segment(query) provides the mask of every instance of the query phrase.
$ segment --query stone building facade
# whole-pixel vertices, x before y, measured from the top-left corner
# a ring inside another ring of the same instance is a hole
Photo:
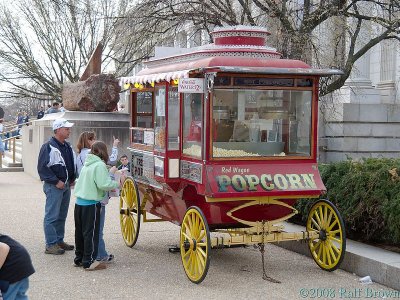
[[[320,124],[320,160],[328,162],[344,160],[348,158],[359,159],[365,157],[400,157],[400,97],[398,90],[400,83],[400,51],[399,42],[392,40],[385,40],[373,48],[357,61],[350,77],[342,88],[331,95],[321,100],[321,106],[322,116]]]

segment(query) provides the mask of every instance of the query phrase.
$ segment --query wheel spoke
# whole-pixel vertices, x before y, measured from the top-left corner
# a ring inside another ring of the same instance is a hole
[[[198,259],[200,267],[200,274],[205,268],[205,254],[203,251],[204,255],[199,251],[198,254]]]
[[[185,232],[182,232],[182,234],[187,240],[191,240],[191,236],[190,238]]]
[[[321,229],[321,228],[319,224],[313,219],[315,218],[311,218],[312,223],[315,225],[319,232]]]
[[[342,239],[339,239],[335,237],[329,237],[329,240],[331,240],[335,241],[340,244],[342,243]]]
[[[327,223],[325,224],[330,224],[333,216],[334,214],[333,210],[330,210],[329,212],[329,216],[327,220]]]
[[[331,256],[333,257],[335,263],[336,260],[337,262],[337,258],[333,250],[333,246],[334,246],[330,241],[328,242],[329,248],[328,247]]]
[[[332,263],[331,259],[330,250],[329,252],[330,247],[329,243],[325,242],[325,246],[326,250],[325,248],[328,264],[329,265],[333,264]]]
[[[185,258],[189,255],[190,255],[191,252],[192,254],[192,249],[188,249],[188,250],[183,256],[183,258]]]
[[[310,249],[311,252],[314,252],[320,245],[322,241],[320,240],[317,241],[319,242],[314,243]]]
[[[193,225],[192,223],[191,216],[190,216],[187,218],[188,226],[186,226],[186,227],[190,233],[191,233]]]
[[[321,260],[322,254],[322,248],[323,248],[321,244],[320,244],[317,256],[318,260]]]
[[[331,243],[331,246],[334,251],[338,254],[341,252],[341,247],[338,248],[334,243]]]
[[[324,211],[323,216],[324,224],[328,224],[330,223],[327,223],[328,217],[328,206],[324,206]]]
[[[322,248],[322,261],[325,265],[326,263],[326,248],[323,242],[321,246]]]
[[[341,232],[341,230],[340,229],[336,229],[338,230],[329,231],[329,236],[333,237],[337,235],[336,234]]]
[[[197,236],[199,224],[198,223],[199,220],[196,214],[194,212],[193,214],[193,220],[192,218],[193,223],[192,236],[195,238]]]
[[[322,228],[326,227],[325,226],[324,219],[323,210],[322,206],[319,206],[318,208],[319,212],[319,216],[321,223]]]
[[[190,257],[189,258],[189,262],[190,272],[193,276],[194,270],[194,253],[192,250]]]
[[[336,218],[334,221],[327,229],[328,233],[337,223],[338,225],[338,221]]]
[[[200,235],[196,240],[196,242],[200,243],[199,242],[205,237],[206,234],[206,231],[203,229]]]
[[[314,212],[314,214],[317,220],[317,223],[319,224],[320,230],[322,226],[322,223],[317,211],[316,209]]]

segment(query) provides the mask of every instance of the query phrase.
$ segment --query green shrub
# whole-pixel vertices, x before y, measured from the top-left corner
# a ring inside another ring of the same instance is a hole
[[[359,240],[374,242],[396,244],[400,243],[400,179],[399,175],[400,167],[400,159],[386,159],[368,158],[358,162],[350,160],[335,163],[325,164],[320,164],[319,167],[322,179],[327,189],[327,195],[321,198],[327,198],[336,205],[345,223],[346,231],[348,237]],[[309,210],[314,201],[307,199],[298,201],[296,207],[301,214],[301,220],[305,222]]]

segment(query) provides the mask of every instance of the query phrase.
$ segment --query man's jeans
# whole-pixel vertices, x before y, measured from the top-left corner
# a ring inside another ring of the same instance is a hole
[[[105,210],[106,206],[102,205],[101,208],[100,213],[100,217],[99,236],[99,243],[97,259],[99,260],[102,259],[109,256],[105,248],[105,244],[103,236],[103,232],[105,221]]]
[[[65,228],[65,224],[68,212],[69,205],[71,192],[68,182],[63,189],[58,189],[54,184],[50,184],[45,182],[43,186],[43,190],[46,195],[46,200],[44,222],[44,230],[46,243],[46,247],[49,247],[61,242],[63,242],[64,238]]]
[[[28,300],[26,293],[29,287],[29,281],[28,277],[9,285],[7,292],[3,294],[3,299],[6,300]]]

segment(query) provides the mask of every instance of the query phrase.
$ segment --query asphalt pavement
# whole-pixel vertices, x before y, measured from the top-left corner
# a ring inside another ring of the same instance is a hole
[[[182,267],[179,253],[172,253],[168,251],[170,245],[177,245],[179,236],[179,227],[169,222],[151,223],[142,223],[137,244],[132,249],[125,246],[120,233],[119,219],[118,198],[112,198],[106,212],[105,239],[108,251],[116,256],[115,262],[105,270],[90,272],[73,266],[73,251],[59,256],[44,255],[43,216],[45,199],[41,182],[25,173],[0,173],[0,232],[11,236],[21,242],[30,252],[36,271],[30,278],[30,287],[28,293],[30,299],[210,299],[306,299],[310,298],[327,299],[381,299],[400,298],[400,293],[386,286],[375,283],[366,285],[359,282],[360,276],[341,270],[330,272],[323,271],[310,258],[274,245],[266,245],[266,274],[282,283],[273,283],[262,279],[261,253],[253,247],[217,250],[211,250],[211,262],[207,277],[201,284],[195,285],[187,279]],[[73,210],[74,200],[72,197],[66,228],[65,242],[73,243],[74,239]]]

